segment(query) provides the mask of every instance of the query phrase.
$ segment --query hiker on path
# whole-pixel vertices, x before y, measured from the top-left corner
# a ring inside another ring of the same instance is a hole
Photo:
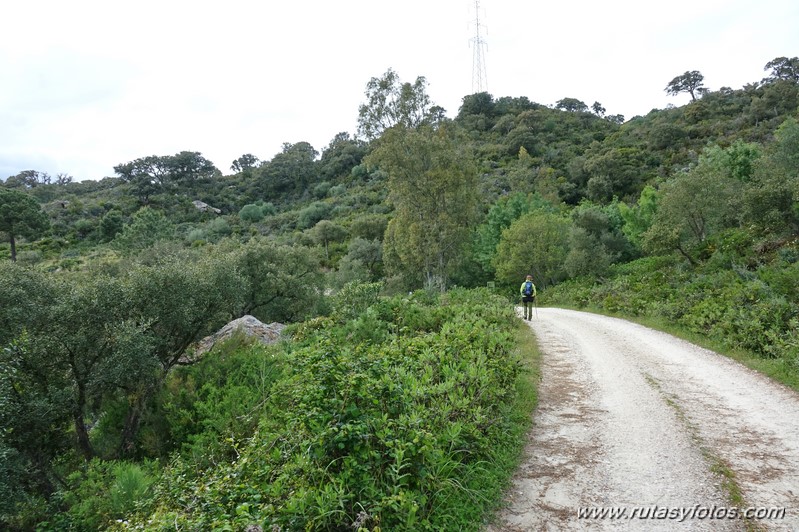
[[[536,288],[533,282],[531,275],[527,275],[525,280],[520,287],[520,292],[524,309],[524,319],[528,320],[532,319],[533,310],[536,296]]]

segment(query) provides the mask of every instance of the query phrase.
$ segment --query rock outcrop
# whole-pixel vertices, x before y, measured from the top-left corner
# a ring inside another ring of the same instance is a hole
[[[217,208],[212,207],[204,202],[198,200],[194,200],[192,203],[198,210],[202,212],[206,212],[210,211],[216,214],[221,214],[221,210]]]
[[[275,322],[267,325],[251,315],[246,315],[230,322],[215,333],[204,338],[198,342],[193,352],[182,362],[189,363],[196,360],[209,351],[217,344],[225,341],[238,331],[242,333],[248,338],[252,339],[265,345],[276,343],[280,340],[282,331],[286,325]]]

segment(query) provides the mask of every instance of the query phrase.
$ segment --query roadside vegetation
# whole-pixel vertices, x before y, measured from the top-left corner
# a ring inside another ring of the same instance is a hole
[[[509,309],[526,274],[533,274],[543,304],[590,308],[660,324],[705,339],[796,388],[799,375],[799,58],[778,57],[765,64],[766,77],[738,89],[705,87],[702,73],[689,71],[666,84],[668,94],[691,93],[692,103],[626,119],[568,96],[549,106],[519,96],[467,95],[452,119],[429,99],[423,76],[404,84],[391,69],[367,83],[356,134],[339,133],[320,151],[306,142],[288,143],[268,161],[246,153],[223,169],[192,150],[118,163],[112,177],[80,182],[30,169],[6,178],[0,187],[0,527],[14,530],[211,528],[352,529],[476,529],[489,518],[518,455],[535,398],[533,344]],[[195,342],[244,314],[289,325],[283,344],[259,348],[236,338],[192,365]]]

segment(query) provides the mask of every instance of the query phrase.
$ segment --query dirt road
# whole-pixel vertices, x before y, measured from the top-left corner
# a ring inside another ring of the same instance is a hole
[[[724,357],[675,338],[625,321],[586,313],[556,309],[538,309],[538,318],[528,322],[537,335],[543,354],[539,404],[525,457],[508,494],[508,507],[488,530],[716,530],[799,530],[799,395]],[[786,507],[784,517],[748,521],[731,517],[726,509],[733,507]],[[580,507],[588,511],[625,512],[624,518],[578,518]],[[738,492],[741,498],[732,503],[729,495]],[[705,516],[705,512],[715,512],[716,520]]]

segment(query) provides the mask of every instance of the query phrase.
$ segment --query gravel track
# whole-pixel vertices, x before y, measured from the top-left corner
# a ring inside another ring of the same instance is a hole
[[[799,394],[727,358],[674,337],[622,320],[581,312],[547,308],[538,310],[538,317],[529,322],[542,350],[540,396],[525,456],[507,496],[507,506],[487,531],[568,530],[799,530]],[[577,519],[578,507],[613,508],[696,508],[731,507],[729,484],[739,491],[747,507],[786,507],[785,518],[750,521],[735,519]]]

